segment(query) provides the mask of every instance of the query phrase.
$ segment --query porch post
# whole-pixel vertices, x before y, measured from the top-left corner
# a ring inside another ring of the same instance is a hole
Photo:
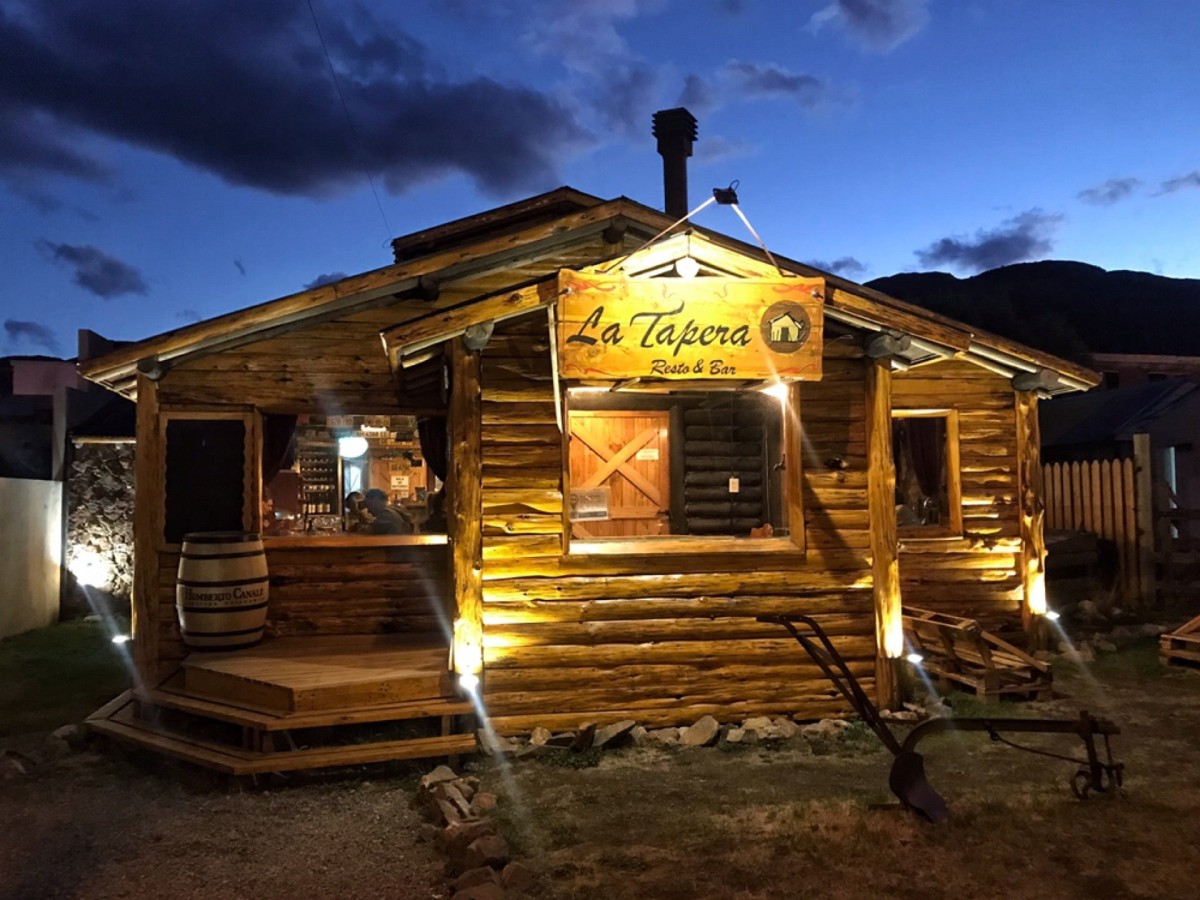
[[[451,382],[450,413],[450,478],[448,486],[449,515],[448,524],[455,602],[454,635],[452,651],[454,671],[461,675],[479,675],[482,670],[482,519],[480,351],[467,349],[460,337],[450,341]]]
[[[868,501],[872,563],[876,645],[876,703],[881,708],[896,708],[899,700],[897,661],[903,654],[902,605],[898,556],[898,542],[895,503],[896,477],[892,443],[891,373],[890,360],[886,359],[866,360],[865,400],[868,478]]]
[[[1041,619],[1048,610],[1045,580],[1046,545],[1044,531],[1045,513],[1043,479],[1040,455],[1040,432],[1038,414],[1038,397],[1034,391],[1018,391],[1015,395],[1017,462],[1023,593],[1022,624],[1028,636],[1031,649],[1038,649],[1046,637],[1040,630]]]
[[[159,654],[159,622],[160,600],[158,590],[159,553],[163,532],[165,477],[161,439],[157,382],[140,372],[137,377],[134,520],[134,565],[131,610],[132,655],[139,681],[148,688],[157,686]]]

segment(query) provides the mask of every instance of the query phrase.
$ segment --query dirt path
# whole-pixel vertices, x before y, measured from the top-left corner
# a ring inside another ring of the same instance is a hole
[[[736,751],[635,749],[605,753],[596,768],[573,769],[528,759],[511,767],[477,766],[486,786],[500,794],[504,828],[515,850],[540,876],[534,896],[552,898],[963,898],[967,897],[1192,898],[1200,891],[1200,672],[1163,671],[1148,646],[1101,658],[1091,672],[1059,670],[1057,683],[1073,698],[1003,711],[1070,716],[1081,706],[1116,720],[1126,731],[1114,744],[1129,770],[1124,796],[1076,802],[1066,786],[1072,766],[1020,754],[989,742],[986,736],[944,737],[922,744],[931,781],[950,801],[953,819],[939,828],[928,827],[895,808],[885,784],[890,758],[868,740],[842,741],[817,756],[803,740]],[[159,774],[114,758],[87,753],[38,767],[29,779],[0,783],[0,897],[173,898],[377,897],[418,898],[446,896],[440,860],[429,845],[415,841],[419,818],[410,805],[416,771],[377,769],[364,778],[241,792],[175,771]],[[1048,739],[1043,745],[1075,751],[1072,741]],[[960,699],[959,714],[977,712]]]

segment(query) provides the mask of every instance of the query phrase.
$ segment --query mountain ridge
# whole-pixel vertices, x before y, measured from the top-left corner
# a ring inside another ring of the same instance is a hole
[[[866,286],[965,323],[1086,365],[1094,353],[1116,353],[1200,356],[1200,279],[1175,278],[1130,270],[1106,270],[1093,264],[1066,260],[1015,263],[963,278],[941,271],[900,273],[866,282]]]

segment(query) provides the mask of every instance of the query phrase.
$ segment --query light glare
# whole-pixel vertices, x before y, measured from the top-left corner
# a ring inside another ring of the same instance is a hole
[[[338,451],[340,456],[344,458],[357,458],[362,456],[368,449],[368,441],[364,437],[357,435],[353,435],[338,438]]]
[[[906,656],[907,661],[915,665],[919,665],[923,662],[924,658],[920,653],[912,652]]]

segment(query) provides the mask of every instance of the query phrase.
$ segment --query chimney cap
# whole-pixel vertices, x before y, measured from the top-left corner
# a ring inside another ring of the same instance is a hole
[[[672,137],[680,137],[693,141],[698,137],[697,120],[684,106],[672,109],[656,111],[653,115],[653,135],[661,140]]]

